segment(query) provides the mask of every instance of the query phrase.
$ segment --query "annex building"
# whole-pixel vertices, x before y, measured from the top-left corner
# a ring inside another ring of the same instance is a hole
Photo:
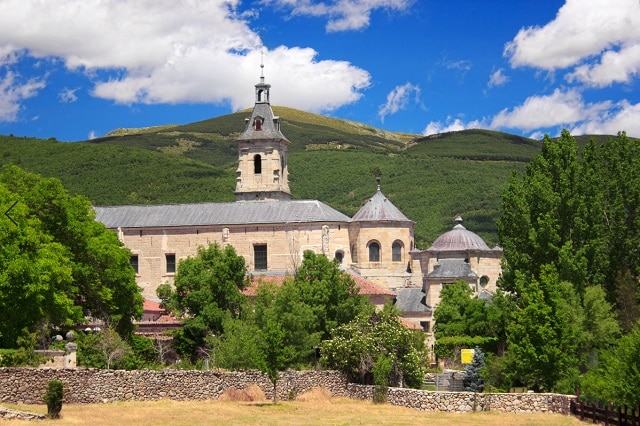
[[[146,299],[157,300],[156,289],[162,282],[172,284],[179,260],[195,255],[198,247],[216,243],[221,246],[232,245],[238,254],[244,257],[249,273],[255,276],[274,277],[294,274],[306,250],[337,260],[345,271],[351,274],[372,300],[394,299],[406,319],[430,334],[432,327],[432,312],[438,301],[442,286],[457,280],[465,280],[480,294],[492,294],[500,271],[501,248],[490,249],[480,237],[464,228],[459,217],[454,228],[437,239],[429,249],[422,251],[414,246],[414,222],[405,216],[382,192],[379,185],[371,197],[352,218],[317,200],[293,200],[289,189],[287,159],[290,142],[280,130],[280,118],[274,115],[269,100],[270,88],[262,75],[255,87],[255,105],[244,129],[237,138],[238,164],[236,179],[236,202],[157,205],[95,206],[96,219],[117,233],[119,238],[132,253],[131,263],[136,272],[136,279]]]

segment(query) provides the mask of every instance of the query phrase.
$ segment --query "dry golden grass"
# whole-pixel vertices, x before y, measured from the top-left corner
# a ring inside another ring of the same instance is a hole
[[[166,400],[151,402],[123,402],[104,404],[64,404],[59,420],[47,420],[43,423],[57,426],[74,425],[119,426],[123,425],[150,426],[175,425],[209,425],[213,424],[236,425],[383,425],[453,425],[469,426],[484,425],[526,426],[537,425],[581,425],[580,421],[571,417],[553,414],[509,414],[489,412],[457,414],[453,413],[425,413],[406,408],[342,398],[333,398],[320,388],[299,396],[301,400],[281,402],[274,406],[270,401],[256,402],[195,401],[181,402]],[[46,406],[7,405],[7,408],[46,414]],[[28,424],[26,421],[16,421],[0,420],[0,425]]]

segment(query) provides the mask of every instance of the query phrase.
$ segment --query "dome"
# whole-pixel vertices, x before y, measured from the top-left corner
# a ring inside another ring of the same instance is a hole
[[[466,229],[462,224],[462,219],[459,215],[455,220],[456,224],[451,231],[446,232],[436,239],[432,245],[428,250],[441,251],[459,251],[472,250],[487,251],[491,250],[480,236]]]

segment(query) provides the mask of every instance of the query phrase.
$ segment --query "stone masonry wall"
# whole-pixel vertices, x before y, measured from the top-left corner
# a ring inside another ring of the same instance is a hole
[[[244,372],[230,372],[169,370],[156,371],[148,370],[126,371],[121,370],[29,368],[0,368],[0,403],[24,404],[42,404],[48,380],[61,380],[65,388],[64,403],[98,403],[131,400],[144,401],[165,399],[180,400],[199,400],[218,399],[224,391],[231,388],[243,389],[255,384],[264,391],[266,398],[272,398],[273,388],[266,375],[256,371]],[[467,392],[439,392],[397,388],[389,388],[388,393],[388,403],[423,411],[446,411],[461,412],[487,410],[505,412],[548,412],[568,414],[570,401],[576,397],[554,394],[475,394]],[[290,393],[299,394],[316,387],[325,387],[332,395],[364,400],[373,400],[373,387],[348,383],[347,379],[343,374],[333,371],[287,371],[282,373],[277,385],[278,399],[285,400],[289,398]]]

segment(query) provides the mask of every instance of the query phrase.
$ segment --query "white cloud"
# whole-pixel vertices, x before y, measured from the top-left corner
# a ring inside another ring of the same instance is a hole
[[[0,78],[0,122],[3,121],[9,122],[17,120],[21,106],[21,102],[36,95],[39,90],[45,87],[45,80],[31,79],[25,81],[21,81],[20,77],[12,72],[7,72],[4,78]]]
[[[574,65],[583,59],[600,54],[620,45],[632,45],[640,42],[640,3],[636,0],[617,0],[613,3],[609,0],[567,0],[564,6],[559,10],[555,19],[543,27],[536,26],[521,29],[513,40],[506,44],[504,54],[509,57],[512,67],[529,66],[551,70],[558,68],[564,68]]]
[[[501,86],[505,84],[509,81],[509,77],[503,74],[503,69],[499,69],[497,70],[492,72],[490,75],[487,85],[489,88]]]
[[[480,121],[476,120],[465,123],[461,119],[457,118],[447,117],[444,123],[439,121],[434,121],[430,122],[422,133],[423,135],[427,136],[435,134],[458,131],[469,129],[486,127]]]
[[[526,99],[524,103],[510,110],[505,109],[500,112],[492,119],[491,128],[513,128],[529,130],[560,125],[570,125],[586,119],[591,119],[611,107],[609,102],[596,103],[587,105],[583,101],[581,94],[575,89],[564,91],[556,88],[552,94],[541,96],[532,96]]]
[[[599,134],[614,135],[621,131],[626,131],[628,136],[640,137],[640,103],[636,104],[631,104],[626,100],[622,100],[614,105],[604,114],[594,117],[590,120],[582,122],[571,129],[571,133],[576,135],[587,134]]]
[[[321,17],[325,17],[329,18],[326,28],[327,32],[335,32],[351,30],[359,30],[368,27],[370,22],[371,12],[377,9],[381,9],[401,11],[408,9],[415,0],[332,0],[325,2],[315,2],[311,0],[262,0],[262,4],[272,4],[291,10],[292,15],[297,15]]]
[[[629,136],[640,137],[640,104],[632,104],[625,99],[617,102],[607,101],[588,103],[583,100],[581,93],[574,89],[563,91],[557,88],[552,94],[543,96],[532,96],[526,99],[523,104],[510,110],[502,110],[493,118],[490,127],[494,129],[516,129],[530,131],[534,131],[531,137],[538,138],[548,128],[569,128],[573,134],[609,134],[614,135],[621,131],[626,131]]]
[[[78,98],[76,94],[77,88],[76,89],[72,89],[64,87],[58,94],[58,98],[60,102],[65,103],[71,103],[76,102]]]
[[[106,2],[99,0],[59,0],[53,3],[35,0],[3,0],[0,5],[0,57],[10,58],[17,52],[35,57],[62,61],[67,68],[85,73],[93,83],[92,95],[120,103],[162,103],[207,102],[231,105],[235,109],[252,106],[252,86],[259,78],[260,51],[264,49],[259,35],[251,29],[245,20],[252,15],[237,11],[239,0],[114,0]],[[267,81],[277,88],[272,99],[275,103],[316,112],[328,111],[358,100],[362,90],[370,85],[370,76],[367,72],[344,61],[316,60],[317,52],[312,49],[281,46],[267,53],[265,59]],[[382,8],[387,2],[368,2]]]
[[[595,87],[602,87],[607,86],[613,83],[628,83],[632,77],[640,73],[640,44],[622,48],[618,51],[608,51],[603,54],[599,63],[595,64],[587,64],[576,67],[574,71],[566,76],[567,81],[572,82],[577,81]]]
[[[396,86],[387,96],[387,100],[385,104],[380,106],[378,111],[378,115],[383,123],[385,117],[388,115],[394,114],[406,108],[412,95],[415,95],[415,102],[419,104],[419,99],[421,90],[419,86],[408,83],[400,86]]]
[[[96,139],[98,137],[95,131],[96,130],[91,130],[88,134],[87,139],[90,140]]]

